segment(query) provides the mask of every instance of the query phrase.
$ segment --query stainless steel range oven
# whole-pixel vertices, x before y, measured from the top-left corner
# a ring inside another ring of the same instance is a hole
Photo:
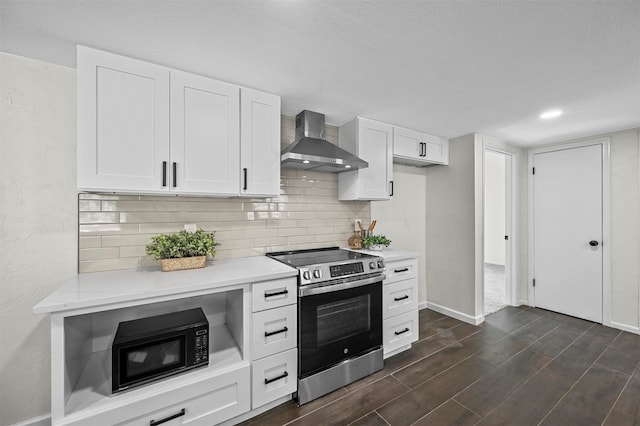
[[[330,248],[271,253],[267,255],[298,269],[298,386],[297,399],[299,404],[303,404],[381,369],[383,365],[382,336],[382,287],[384,264],[382,258],[332,247]]]

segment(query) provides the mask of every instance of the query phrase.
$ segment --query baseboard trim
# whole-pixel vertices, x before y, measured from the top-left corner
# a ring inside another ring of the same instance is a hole
[[[427,301],[426,304],[428,309],[435,311],[459,320],[472,325],[478,325],[485,321],[484,315],[480,315],[475,317],[469,315],[450,308]]]
[[[423,301],[418,303],[418,310],[422,310],[427,308],[428,307],[428,303],[427,301]]]
[[[22,422],[13,424],[12,426],[51,426],[51,418],[50,414],[46,414],[48,415],[45,415],[33,418],[23,421]]]
[[[609,325],[610,327],[636,334],[640,334],[640,327],[635,326],[631,326],[626,324],[611,321]]]
[[[521,306],[523,305],[530,306],[528,300],[521,300],[519,301],[517,306]]]

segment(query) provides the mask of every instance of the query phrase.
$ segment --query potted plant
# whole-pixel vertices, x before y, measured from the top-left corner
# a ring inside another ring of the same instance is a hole
[[[384,247],[388,247],[391,242],[386,236],[382,235],[370,235],[363,238],[362,243],[363,247],[370,250],[374,250],[378,251],[383,250]]]
[[[207,256],[215,256],[216,252],[215,247],[220,244],[215,242],[214,232],[209,233],[201,229],[194,232],[188,232],[184,230],[173,234],[162,234],[151,237],[151,242],[146,247],[146,254],[161,262],[163,272],[170,271],[199,268],[206,266],[206,262]]]

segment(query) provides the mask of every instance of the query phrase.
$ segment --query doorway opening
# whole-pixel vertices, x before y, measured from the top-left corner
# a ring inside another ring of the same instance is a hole
[[[512,216],[512,154],[485,148],[484,157],[484,308],[484,315],[497,311],[506,306],[511,304],[511,245],[513,238],[511,230]]]

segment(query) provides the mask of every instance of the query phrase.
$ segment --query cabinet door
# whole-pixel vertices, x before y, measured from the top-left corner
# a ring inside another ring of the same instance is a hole
[[[419,160],[422,159],[423,150],[423,135],[422,133],[398,127],[394,127],[393,152],[394,157],[400,156]]]
[[[103,190],[125,192],[162,192],[170,190],[168,186],[163,186],[163,170],[169,160],[169,70],[136,60],[83,47],[78,47],[77,58],[78,88],[78,187],[82,190]]]
[[[425,145],[425,153],[424,158],[431,163],[435,163],[439,164],[448,165],[449,151],[449,143],[447,139],[442,138],[435,136],[425,135],[424,141]]]
[[[248,196],[278,196],[280,192],[280,97],[248,89],[242,88],[241,93],[241,181],[240,195]]]
[[[175,71],[171,71],[171,103],[170,184],[171,190],[180,193],[223,195],[237,195],[239,186],[239,131],[240,127],[239,116],[239,87],[191,74]]]
[[[283,352],[252,362],[252,408],[254,409],[277,399],[291,394],[297,390],[297,350],[296,348]]]
[[[371,120],[358,117],[355,121],[350,122],[340,127],[339,132],[340,146],[368,162],[369,167],[349,172],[342,172],[338,174],[338,188],[340,200],[389,200],[392,194],[393,164],[393,126]]]
[[[290,305],[284,307],[271,309],[252,314],[252,359],[255,360],[287,350],[291,349],[296,347],[297,340],[297,305]]]
[[[401,351],[409,348],[413,342],[417,341],[419,336],[419,315],[417,309],[409,312],[392,317],[383,321],[383,345],[385,358]]]

